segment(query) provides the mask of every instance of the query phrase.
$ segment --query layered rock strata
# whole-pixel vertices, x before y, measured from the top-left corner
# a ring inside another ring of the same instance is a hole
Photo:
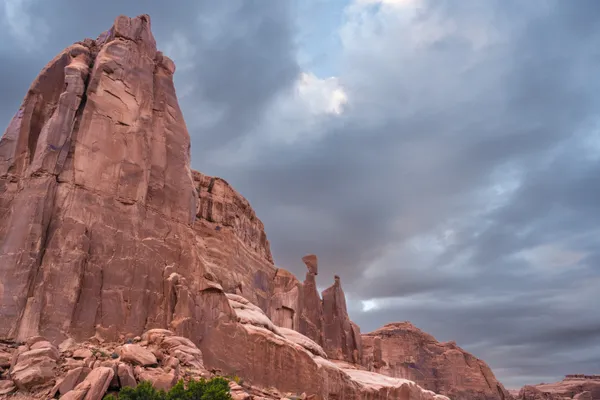
[[[373,332],[362,335],[363,351],[363,363],[369,370],[390,376],[414,381],[428,389],[445,395],[456,400],[503,400],[513,398],[496,378],[490,368],[481,360],[468,353],[452,342],[440,343],[432,336],[418,329],[408,322],[389,324]]]

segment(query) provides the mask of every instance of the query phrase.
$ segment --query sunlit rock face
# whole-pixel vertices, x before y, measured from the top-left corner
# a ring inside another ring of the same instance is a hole
[[[190,141],[173,85],[174,63],[156,49],[148,15],[129,19],[121,15],[110,29],[95,40],[87,39],[68,47],[48,64],[32,84],[21,106],[0,141],[0,301],[0,337],[23,338],[40,334],[57,341],[68,336],[86,338],[98,333],[108,337],[131,333],[138,334],[149,328],[170,326],[201,335],[202,321],[212,318],[219,306],[202,300],[212,296],[205,278],[207,270],[206,251],[199,245],[194,229],[197,212],[198,196],[190,167]]]

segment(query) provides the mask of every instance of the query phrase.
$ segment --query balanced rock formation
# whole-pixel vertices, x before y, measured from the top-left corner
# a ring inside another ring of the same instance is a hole
[[[576,374],[574,375],[566,375],[562,381],[551,383],[543,383],[536,385],[530,385],[522,388],[517,398],[520,400],[536,400],[540,399],[547,400],[563,400],[567,399],[588,400],[600,400],[600,375],[592,375]]]
[[[445,395],[455,400],[503,400],[513,398],[495,377],[493,373],[486,363],[463,350],[453,342],[440,343],[432,336],[418,329],[408,322],[388,324],[373,332],[362,335],[363,351],[363,364],[369,370],[397,378],[408,379],[416,382],[425,388]]]
[[[299,320],[299,331],[317,343],[323,345],[324,324],[323,305],[317,288],[316,277],[318,274],[318,260],[316,255],[307,255],[301,259],[305,264],[308,270],[302,286],[303,296],[303,303]]]

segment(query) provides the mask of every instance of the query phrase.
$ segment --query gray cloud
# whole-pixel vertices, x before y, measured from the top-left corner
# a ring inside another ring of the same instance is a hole
[[[299,96],[295,86],[301,68],[296,58],[299,34],[318,0],[297,8],[286,2],[180,2],[178,7],[109,1],[92,11],[80,1],[39,2],[27,12],[49,30],[35,52],[26,51],[16,39],[0,48],[1,84],[0,122],[7,123],[38,71],[57,52],[75,40],[104,31],[117,14],[150,13],[158,43],[177,63],[176,85],[192,139],[193,167],[225,178],[249,199],[266,226],[277,264],[303,276],[302,255],[312,251],[320,256],[320,285],[328,285],[334,273],[341,275],[353,318],[368,332],[389,321],[408,320],[442,340],[452,340],[486,361],[507,386],[557,380],[565,373],[591,373],[600,367],[600,318],[594,308],[600,301],[600,247],[598,242],[600,147],[596,116],[600,101],[596,72],[600,66],[600,3],[593,0],[565,1],[419,1],[417,10],[398,13],[388,7],[348,7],[340,16],[342,27],[330,8],[331,28],[314,31],[329,36],[316,46],[318,55],[302,67],[333,71],[349,100],[341,115],[311,112],[316,94]],[[361,300],[371,300],[376,307],[367,312],[361,310]],[[323,44],[341,46],[329,55]],[[331,64],[319,67],[319,59]]]

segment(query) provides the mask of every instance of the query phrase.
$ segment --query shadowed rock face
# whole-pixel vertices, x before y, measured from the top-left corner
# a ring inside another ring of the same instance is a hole
[[[439,343],[433,336],[421,331],[408,322],[388,324],[376,331],[362,335],[363,351],[363,363],[369,370],[393,377],[408,379],[416,382],[425,388],[445,395],[455,400],[503,400],[513,398],[496,378],[485,362],[464,351],[453,342]]]

